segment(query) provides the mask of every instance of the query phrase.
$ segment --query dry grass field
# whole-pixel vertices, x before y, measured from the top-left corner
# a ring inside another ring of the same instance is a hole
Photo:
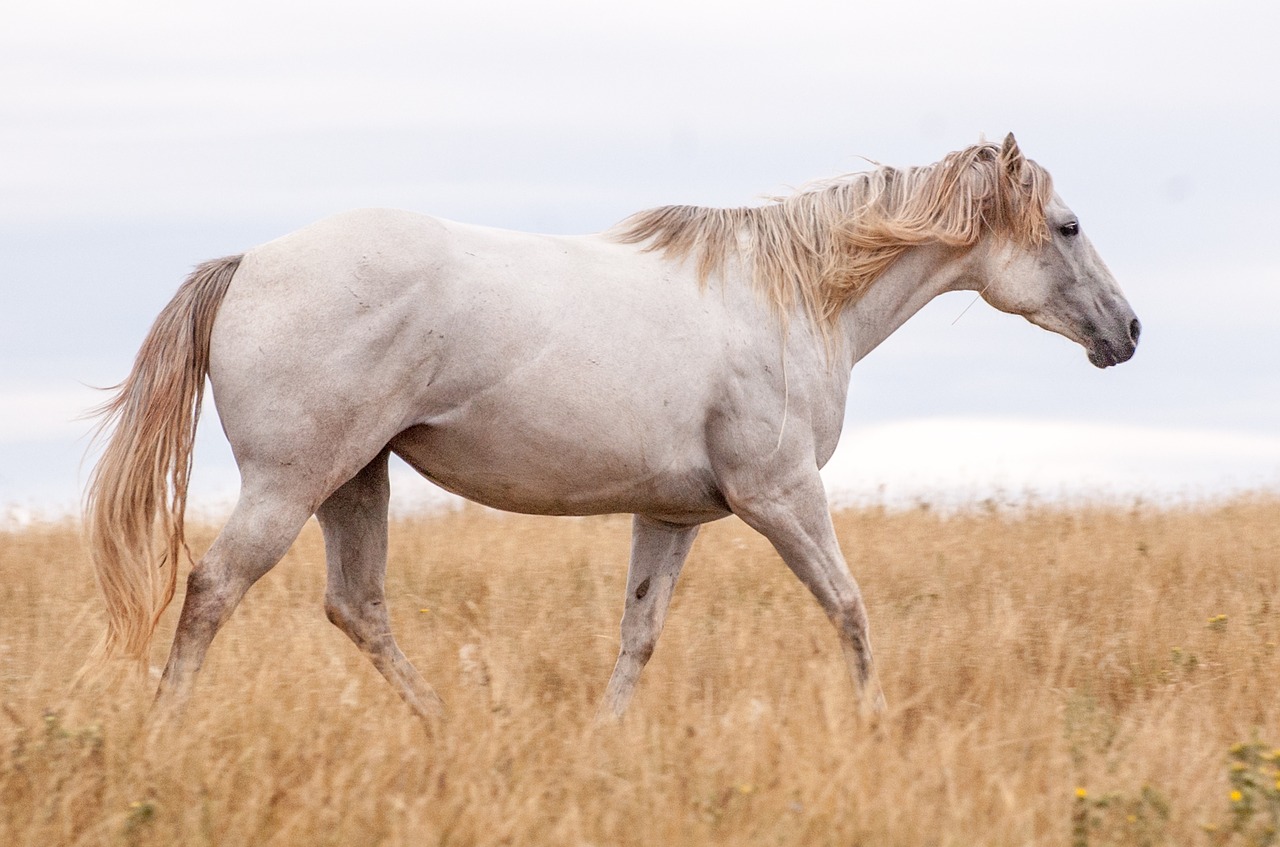
[[[847,510],[836,517],[842,545],[866,595],[889,711],[881,720],[860,720],[832,627],[764,541],[734,519],[706,527],[693,551],[663,636],[624,724],[593,729],[592,716],[615,657],[629,534],[628,518],[534,519],[472,510],[394,523],[387,595],[401,645],[447,702],[449,717],[432,727],[416,721],[364,658],[324,617],[322,547],[313,523],[283,562],[256,587],[214,644],[192,708],[181,725],[149,733],[142,724],[152,684],[122,675],[115,692],[103,686],[72,692],[69,682],[96,638],[102,617],[76,526],[38,525],[0,535],[0,845],[940,845],[1265,844],[1280,812],[1280,649],[1280,499],[1255,496],[1207,507],[1037,507],[943,515],[930,511]],[[153,660],[161,664],[176,617],[177,603],[165,617]],[[194,531],[193,551],[207,546],[214,528]]]

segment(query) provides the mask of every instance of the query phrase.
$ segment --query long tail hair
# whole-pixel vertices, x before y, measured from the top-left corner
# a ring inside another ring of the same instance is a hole
[[[195,434],[209,362],[210,337],[217,312],[242,256],[233,256],[204,263],[195,269],[156,319],[136,357],[133,369],[110,400],[92,412],[101,419],[95,432],[95,441],[110,432],[109,440],[90,478],[84,514],[92,560],[107,612],[107,630],[97,653],[101,660],[123,655],[145,663],[157,621],[174,596],[179,553],[185,548],[184,515]]]

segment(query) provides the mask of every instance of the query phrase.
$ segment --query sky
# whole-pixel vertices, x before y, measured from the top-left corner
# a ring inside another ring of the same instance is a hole
[[[1280,485],[1280,265],[1272,228],[1280,185],[1280,10],[1270,2],[945,3],[547,2],[222,2],[214,4],[8,0],[0,19],[0,518],[74,510],[89,469],[86,412],[123,378],[151,321],[195,263],[243,250],[350,207],[393,206],[479,224],[553,233],[598,232],[636,210],[669,202],[739,206],[875,162],[924,165],[957,148],[1014,130],[1025,153],[1047,168],[1144,322],[1142,344],[1131,363],[1099,372],[1075,345],[956,293],[938,298],[853,370],[845,438],[825,477],[834,498],[949,499],[1037,493],[1048,496],[1197,497]],[[234,498],[237,475],[213,414],[206,412],[198,444],[193,507],[217,510]],[[401,466],[393,483],[401,509],[437,500]]]

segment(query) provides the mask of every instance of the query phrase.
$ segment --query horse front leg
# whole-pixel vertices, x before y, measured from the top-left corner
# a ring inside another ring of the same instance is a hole
[[[730,507],[749,525],[768,538],[788,567],[812,593],[837,629],[846,662],[864,706],[878,713],[885,709],[885,700],[873,660],[866,610],[859,587],[850,573],[836,539],[829,506],[820,477],[815,467],[781,485],[771,484],[766,491],[743,494],[729,498]]]
[[[641,672],[652,654],[663,626],[674,588],[700,526],[680,526],[636,515],[633,520],[633,534],[619,655],[597,714],[597,721],[620,718],[631,700]]]

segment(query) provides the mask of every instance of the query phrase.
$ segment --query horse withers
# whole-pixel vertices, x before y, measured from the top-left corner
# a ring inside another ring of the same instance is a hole
[[[700,525],[734,513],[766,537],[831,618],[864,704],[883,708],[862,598],[837,543],[820,474],[841,433],[851,368],[934,296],[950,290],[976,290],[988,303],[1076,341],[1099,368],[1125,361],[1135,353],[1140,323],[1045,170],[1023,156],[1011,134],[1002,145],[979,143],[922,168],[879,168],[826,181],[758,207],[725,209],[673,206],[644,211],[601,234],[571,237],[527,234],[454,223],[401,211],[363,210],[332,217],[248,252],[199,266],[159,315],[118,393],[100,410],[109,439],[87,493],[86,518],[94,562],[109,616],[103,654],[145,658],[159,617],[174,595],[193,439],[206,375],[243,479],[238,502],[216,541],[194,567],[157,699],[170,707],[184,702],[214,636],[252,584],[276,564],[313,513],[324,531],[328,574],[325,609],[420,716],[439,711],[438,697],[396,646],[384,602],[390,453],[447,490],[497,509],[544,515],[634,514],[620,652],[604,695],[602,714],[622,715],[658,637],[683,564]]]

